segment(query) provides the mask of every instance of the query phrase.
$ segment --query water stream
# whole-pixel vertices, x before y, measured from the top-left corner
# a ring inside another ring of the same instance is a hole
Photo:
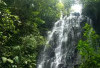
[[[82,27],[81,29],[80,23],[83,19],[82,15],[81,14],[82,5],[78,4],[76,4],[72,6],[72,10],[75,10],[71,12],[69,16],[67,16],[63,17],[63,12],[60,19],[56,22],[55,22],[53,27],[51,31],[48,31],[48,35],[46,45],[41,53],[41,54],[38,60],[37,67],[38,68],[75,68],[75,65],[76,67],[79,63],[79,60],[80,56],[78,56],[77,49],[76,49],[78,41],[81,37]],[[76,10],[75,8],[76,6]]]

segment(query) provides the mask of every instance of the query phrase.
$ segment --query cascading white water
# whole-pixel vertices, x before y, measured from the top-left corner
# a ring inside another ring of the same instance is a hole
[[[42,51],[40,56],[38,60],[37,67],[38,68],[74,68],[74,66],[78,64],[77,59],[78,61],[76,49],[77,46],[76,46],[79,39],[80,39],[81,33],[82,27],[81,29],[80,22],[81,22],[83,18],[82,19],[81,13],[82,5],[76,4],[72,6],[72,10],[75,10],[71,12],[70,16],[67,17],[66,15],[64,18],[62,13],[60,20],[58,20],[58,21],[54,23],[54,27],[53,27],[52,31],[49,31],[48,34],[46,45],[47,45],[49,46],[45,46],[43,51]]]

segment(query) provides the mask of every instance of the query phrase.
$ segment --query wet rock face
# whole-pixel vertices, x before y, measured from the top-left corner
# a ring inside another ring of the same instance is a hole
[[[47,44],[51,45],[49,47],[45,47],[43,53],[42,53],[40,58],[39,59],[38,65],[37,68],[77,68],[79,63],[80,63],[79,60],[80,58],[78,54],[77,45],[79,40],[82,36],[82,31],[83,31],[82,27],[80,23],[82,20],[80,16],[79,17],[73,16],[71,17],[66,17],[60,20],[55,23],[54,28],[51,32],[51,34],[49,36],[49,43]],[[83,23],[82,25],[84,25]]]
[[[79,18],[80,14],[81,13],[76,12],[72,13],[72,15],[77,16],[78,16]]]
[[[81,34],[79,37],[78,32],[80,32],[80,30],[74,27],[75,28],[71,28],[74,29],[69,33],[68,38],[68,42],[67,40],[66,44],[63,44],[63,50],[65,50],[64,52],[67,52],[66,57],[65,61],[66,59],[66,65],[59,68],[64,68],[62,67],[67,68],[74,68],[74,65],[75,67],[78,63],[77,64],[78,59],[77,61],[78,56],[77,58],[78,53],[77,48],[76,49],[78,41],[81,37]],[[72,34],[74,34],[73,38],[72,35]],[[67,48],[69,50],[66,51]],[[64,46],[65,46],[65,47],[64,48]]]

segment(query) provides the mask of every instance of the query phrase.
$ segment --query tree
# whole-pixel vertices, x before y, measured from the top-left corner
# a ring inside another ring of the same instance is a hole
[[[45,39],[42,35],[46,35],[46,31],[52,27],[53,20],[54,21],[56,21],[60,16],[60,11],[57,10],[57,6],[56,5],[58,2],[55,0],[27,0],[29,1],[25,0],[2,0],[2,2],[0,2],[0,28],[0,46],[1,50],[0,51],[0,67],[7,68],[35,68],[36,66],[36,60],[39,53],[41,47],[44,45]]]
[[[100,66],[100,42],[99,44],[100,40],[100,36],[96,34],[92,27],[90,25],[86,24],[85,25],[84,29],[85,29],[83,36],[83,39],[79,41],[78,45],[78,49],[82,57],[82,62],[80,66],[80,68],[99,68]]]

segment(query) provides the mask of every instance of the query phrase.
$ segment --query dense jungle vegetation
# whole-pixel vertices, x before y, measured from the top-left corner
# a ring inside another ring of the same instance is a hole
[[[49,30],[50,30],[53,25],[53,23],[59,19],[61,14],[60,11],[61,10],[63,11],[64,15],[69,15],[71,6],[74,2],[74,0],[62,0],[63,4],[58,2],[60,1],[58,0],[0,0],[0,68],[36,68],[36,61],[39,55],[39,53],[41,49],[45,44],[47,34],[46,36],[46,32]],[[86,23],[84,27],[82,28],[84,29],[83,38],[79,41],[78,45],[78,49],[82,58],[82,62],[79,67],[82,68],[100,68],[100,6],[100,0],[80,0],[80,4],[81,2],[83,5],[83,10],[82,14],[86,16],[87,16],[93,20],[93,27]]]

